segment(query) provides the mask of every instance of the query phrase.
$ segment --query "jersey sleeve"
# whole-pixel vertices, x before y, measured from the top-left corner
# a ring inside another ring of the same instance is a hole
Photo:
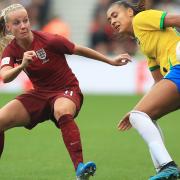
[[[9,66],[14,67],[14,63],[15,65],[14,60],[12,54],[11,56],[11,51],[8,45],[3,52],[2,54],[0,66],[1,69],[6,66]]]
[[[55,51],[57,52],[55,53],[68,54],[70,55],[74,53],[74,47],[75,47],[74,43],[73,43],[64,37],[59,35],[54,35],[54,36],[51,40],[50,44],[49,44],[51,49]]]
[[[133,22],[133,28],[136,30],[148,31],[159,30],[163,30],[165,28],[164,25],[164,20],[167,13],[163,11],[155,10],[145,10],[147,11],[143,11],[139,13],[134,17]]]
[[[147,59],[148,65],[149,70],[152,71],[153,71],[160,68],[160,66],[158,65],[156,60],[152,58],[148,57]]]

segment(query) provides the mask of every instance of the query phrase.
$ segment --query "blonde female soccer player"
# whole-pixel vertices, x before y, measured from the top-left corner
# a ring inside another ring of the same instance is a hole
[[[46,120],[51,119],[60,130],[66,147],[74,166],[78,180],[88,180],[90,176],[94,174],[96,167],[95,162],[90,162],[84,163],[83,158],[81,139],[79,129],[74,119],[78,114],[81,108],[83,101],[83,95],[80,89],[78,80],[68,65],[64,54],[74,54],[102,61],[112,65],[119,66],[127,64],[130,60],[129,55],[124,54],[114,58],[109,58],[89,48],[77,45],[62,36],[55,35],[31,30],[28,15],[26,10],[21,4],[12,4],[3,10],[1,20],[2,29],[4,32],[5,29],[13,34],[14,38],[11,42],[5,49],[2,55],[1,68],[0,72],[2,79],[5,83],[11,82],[18,76],[20,72],[24,71],[32,82],[34,87],[34,89],[20,95],[8,103],[0,109],[0,133],[14,127],[21,126],[31,129],[40,123]],[[1,146],[3,149],[3,135],[2,137]]]
[[[178,46],[180,39],[179,33],[172,27],[180,27],[180,15],[173,15],[164,11],[152,10],[145,10],[145,1],[141,0],[136,6],[126,1],[119,1],[112,4],[107,11],[107,18],[112,27],[117,33],[129,35],[137,39],[137,41],[142,51],[147,57],[148,67],[151,72],[155,82],[155,84],[152,88],[126,116],[122,119],[118,125],[118,128],[123,131],[128,129],[132,126],[136,129],[148,145],[155,166],[159,169],[157,174],[149,179],[152,180],[161,180],[174,178],[176,179],[180,177],[180,172],[176,164],[172,159],[167,150],[164,144],[159,130],[153,121],[175,110],[179,109],[180,105],[180,60],[178,54],[180,50]]]

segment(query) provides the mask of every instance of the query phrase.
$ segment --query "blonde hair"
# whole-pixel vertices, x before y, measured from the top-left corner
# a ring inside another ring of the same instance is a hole
[[[8,20],[8,15],[9,13],[18,9],[25,9],[24,6],[23,6],[20,4],[12,4],[10,5],[5,8],[1,10],[0,19],[0,38],[1,38],[6,35],[6,29],[5,25]]]
[[[1,11],[1,17],[3,17],[6,24],[7,20],[7,17],[9,13],[18,9],[23,9],[21,8],[25,9],[24,6],[23,6],[20,4],[12,4],[8,6]]]
[[[11,41],[11,40],[15,37],[11,35],[7,35],[6,33],[6,29],[5,25],[7,21],[8,14],[13,11],[19,9],[24,8],[22,9],[26,9],[20,4],[11,4],[11,5],[1,10],[0,19],[0,57],[2,53],[5,48]]]
[[[6,35],[1,38],[0,39],[0,58],[2,54],[7,45],[12,41],[13,38],[14,40],[14,36],[10,35]]]

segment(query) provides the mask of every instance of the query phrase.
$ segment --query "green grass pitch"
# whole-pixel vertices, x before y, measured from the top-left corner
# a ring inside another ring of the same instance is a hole
[[[132,108],[141,97],[139,96],[100,96],[86,95],[85,97],[84,104],[77,119],[76,119],[81,131],[84,154],[84,161],[94,160],[97,165],[97,174],[91,179],[98,180],[146,180],[155,173],[151,161],[148,150],[145,144],[138,134],[133,129],[127,132],[118,132],[117,128],[117,124],[121,117]],[[58,129],[49,121],[47,121],[37,126],[37,127],[30,131],[23,128],[15,128],[6,132],[6,139],[4,152],[0,164],[0,180],[75,180],[75,176],[74,169],[64,145]],[[179,141],[180,133],[180,112],[177,111],[161,119],[160,124],[165,135],[165,141],[169,151],[178,164],[180,164],[180,145]],[[14,97],[15,95],[0,94],[0,105],[3,106],[8,101]]]

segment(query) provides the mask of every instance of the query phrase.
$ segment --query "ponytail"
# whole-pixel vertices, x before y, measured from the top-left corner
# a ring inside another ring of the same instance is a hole
[[[9,44],[14,37],[11,35],[6,35],[5,21],[3,16],[1,16],[0,19],[0,58],[2,54],[2,53],[7,45]]]
[[[146,0],[139,0],[139,2],[137,4],[137,10],[140,12],[146,10]]]
[[[0,37],[1,39],[4,35],[5,37],[6,28],[5,27],[5,23],[4,16],[1,16],[0,19]]]
[[[14,39],[14,36],[10,35],[6,35],[0,38],[0,58],[2,54],[7,45]]]
[[[113,3],[112,3],[110,7],[114,5],[124,6],[125,8],[129,8],[133,9],[134,13],[134,15],[135,15],[141,12],[142,11],[146,10],[146,0],[139,0],[139,2],[137,3],[131,3],[126,0],[120,0],[122,1],[117,1]]]

